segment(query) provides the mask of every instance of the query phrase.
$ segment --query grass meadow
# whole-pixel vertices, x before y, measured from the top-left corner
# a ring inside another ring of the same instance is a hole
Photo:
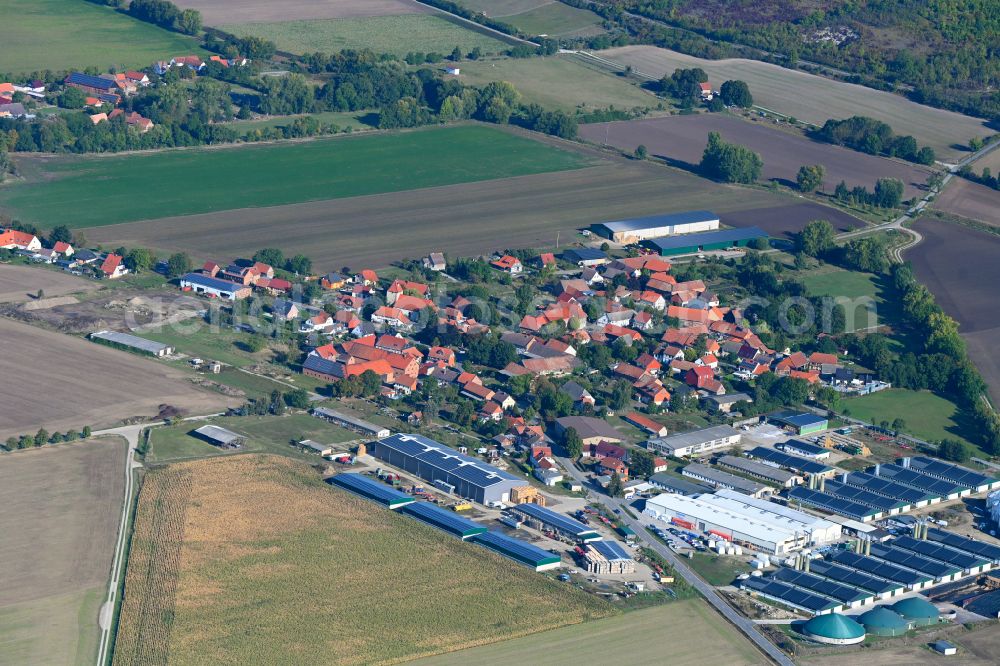
[[[411,662],[413,666],[491,666],[495,664],[531,664],[535,666],[603,666],[620,663],[639,664],[669,664],[673,666],[701,666],[705,664],[725,664],[729,666],[744,666],[768,663],[754,647],[704,601],[699,598],[676,602],[581,624],[577,624],[520,638]]]
[[[319,51],[331,54],[344,49],[370,49],[378,53],[391,53],[403,57],[409,52],[434,52],[444,55],[450,54],[457,45],[465,53],[478,46],[484,53],[499,53],[511,48],[509,44],[495,37],[448,20],[438,15],[423,14],[358,18],[321,19],[252,23],[226,24],[219,26],[222,30],[242,37],[255,36],[270,40],[276,44],[279,50],[299,54]]]
[[[901,417],[905,423],[903,431],[926,441],[934,441],[947,438],[965,441],[971,445],[961,434],[964,424],[960,423],[959,409],[953,402],[928,391],[916,391],[905,389],[890,389],[866,396],[853,397],[841,401],[841,410],[849,412],[849,416],[877,424],[884,420],[891,421]]]
[[[244,455],[181,463],[153,470],[146,476],[139,501],[113,663],[123,665],[169,662],[182,665],[200,663],[335,664],[388,663],[491,643],[615,614],[616,610],[606,602],[520,566],[481,547],[461,541],[414,520],[325,485],[306,465],[280,457]]]
[[[601,34],[604,30],[601,26],[602,18],[590,10],[572,7],[557,1],[545,4],[533,9],[514,15],[502,17],[501,20],[514,26],[528,35],[546,35],[551,37],[588,36]]]
[[[460,64],[461,74],[459,78],[466,84],[481,86],[493,81],[509,81],[520,91],[525,102],[540,104],[549,109],[561,109],[571,112],[577,109],[590,110],[607,108],[613,106],[618,109],[631,109],[635,107],[655,107],[661,100],[630,83],[626,79],[586,65],[572,55],[555,56],[518,59],[507,58],[464,62]]]
[[[186,149],[107,157],[69,157],[31,163],[35,176],[0,191],[0,209],[23,221],[47,227],[63,224],[75,228],[245,208],[272,206],[408,190],[573,169],[588,165],[586,158],[487,126],[468,125],[407,132],[314,140],[302,142],[201,149]]]
[[[0,72],[23,73],[45,70],[82,69],[89,66],[105,69],[113,66],[131,68],[145,67],[159,60],[190,53],[204,53],[193,38],[165,30],[86,0],[3,0],[0,4],[0,22],[3,32],[2,54],[0,58]]]

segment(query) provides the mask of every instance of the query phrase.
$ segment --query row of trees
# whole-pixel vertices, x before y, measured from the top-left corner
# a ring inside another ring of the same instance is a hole
[[[857,186],[849,189],[843,179],[835,188],[834,197],[841,202],[859,205],[868,205],[883,208],[895,208],[900,206],[903,199],[904,185],[900,180],[892,178],[881,178],[876,181],[873,192],[862,186]]]
[[[895,135],[888,124],[865,116],[855,116],[842,120],[828,119],[822,127],[811,133],[814,138],[827,142],[848,147],[868,154],[895,157],[925,165],[933,164],[936,158],[934,151],[929,146],[919,147],[914,137],[907,135]]]
[[[33,435],[28,434],[17,437],[12,436],[5,441],[4,446],[8,451],[38,447],[48,444],[54,444],[87,439],[92,435],[91,426],[85,426],[81,431],[69,430],[64,433],[56,432],[50,433],[42,427]]]

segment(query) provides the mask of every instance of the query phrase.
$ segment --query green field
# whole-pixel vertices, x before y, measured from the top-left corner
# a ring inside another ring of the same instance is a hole
[[[0,24],[3,42],[0,58],[0,72],[27,73],[44,70],[83,69],[91,65],[103,70],[111,67],[130,68],[146,67],[158,60],[191,53],[205,54],[195,39],[165,30],[86,0],[3,0],[0,4]]]
[[[736,557],[724,556],[708,553],[695,553],[691,559],[686,561],[690,567],[709,583],[714,586],[723,586],[732,584],[738,575],[749,572],[745,562]]]
[[[958,408],[953,402],[927,391],[915,391],[904,389],[891,389],[865,396],[852,397],[841,401],[841,411],[848,410],[851,417],[877,424],[885,420],[892,422],[895,418],[902,418],[905,422],[904,432],[927,441],[935,441],[947,438],[969,442],[960,434],[963,430],[959,420]]]
[[[514,15],[502,17],[501,20],[514,26],[528,35],[545,35],[552,37],[585,36],[597,35],[603,32],[601,17],[591,11],[568,6],[559,2],[552,2],[525,12]]]
[[[247,417],[221,417],[205,421],[188,421],[172,426],[151,429],[146,461],[153,463],[161,463],[187,459],[212,457],[229,453],[188,433],[208,423],[220,426],[247,437],[247,443],[238,451],[279,454],[314,463],[320,459],[317,455],[300,451],[288,442],[294,440],[310,439],[325,444],[334,444],[356,440],[360,435],[308,414],[294,414],[285,416]]]
[[[655,107],[660,100],[620,77],[587,66],[570,54],[540,58],[502,59],[462,62],[460,80],[469,84],[479,86],[494,81],[503,80],[511,83],[523,94],[523,102],[537,103],[547,108],[571,111],[578,109],[601,109],[613,106],[619,109],[631,109],[635,107]]]
[[[849,299],[844,305],[848,320],[848,330],[861,330],[878,325],[889,325],[900,320],[899,305],[892,299],[886,298],[887,280],[883,277],[869,273],[845,270],[829,264],[802,270],[796,276],[807,288],[810,295],[838,299],[842,298]],[[869,315],[868,304],[873,302],[874,312]]]
[[[23,221],[47,227],[63,224],[77,228],[173,216],[358,196],[573,169],[589,164],[580,156],[487,126],[471,125],[396,133],[216,149],[192,149],[109,157],[68,157],[25,164],[37,172],[30,180],[0,189],[0,209]]]
[[[311,117],[323,124],[335,125],[341,129],[349,128],[353,131],[370,130],[377,127],[378,121],[377,110],[369,111],[345,112],[325,112],[310,114],[290,116],[276,116],[263,119],[231,121],[230,126],[240,132],[243,137],[254,130],[272,127],[291,125],[294,120],[301,117]]]
[[[614,615],[620,611],[606,601],[528,569],[475,544],[466,543],[418,521],[325,484],[309,466],[276,456],[240,455],[175,464],[148,471],[140,493],[113,663],[123,665],[170,664],[383,664],[475,646]]]
[[[412,662],[413,666],[491,666],[495,664],[531,664],[535,666],[604,666],[608,664],[668,664],[672,666],[701,666],[705,664],[723,664],[733,666],[768,663],[749,642],[699,598],[631,612],[618,616],[570,626],[513,640],[451,653]]]
[[[404,57],[409,52],[450,54],[457,45],[464,53],[478,46],[485,53],[498,53],[509,49],[511,45],[499,39],[459,25],[437,15],[413,14],[409,15],[356,18],[321,19],[258,23],[227,24],[219,26],[222,30],[242,37],[255,36],[270,40],[276,44],[279,50],[298,54],[314,52],[334,53],[344,49],[370,49],[378,53],[390,53]]]

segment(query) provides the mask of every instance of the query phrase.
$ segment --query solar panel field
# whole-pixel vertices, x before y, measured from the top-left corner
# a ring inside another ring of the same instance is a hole
[[[116,664],[165,663],[203,663],[334,664],[388,663],[490,643],[615,614],[616,610],[604,601],[533,572],[478,545],[465,543],[417,520],[324,484],[308,465],[276,456],[242,455],[169,465],[149,472],[141,489],[114,660]]]

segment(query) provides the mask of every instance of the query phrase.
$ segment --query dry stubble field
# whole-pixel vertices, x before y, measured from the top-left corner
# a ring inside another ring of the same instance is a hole
[[[0,555],[4,569],[0,577],[0,664],[94,664],[99,632],[98,615],[106,589],[117,533],[118,521],[124,496],[123,473],[126,449],[123,439],[112,438],[62,444],[50,447],[20,451],[0,456]]]
[[[237,256],[274,244],[275,231],[280,229],[281,245],[286,254],[303,252],[319,267],[384,267],[397,260],[419,257],[431,251],[446,251],[455,256],[477,255],[507,248],[554,246],[559,231],[563,245],[572,241],[576,230],[596,222],[663,213],[708,208],[720,213],[794,205],[798,200],[776,194],[717,184],[654,164],[608,158],[600,167],[377,195],[257,209],[248,209],[88,228],[85,233],[94,242],[155,247],[165,252],[184,250],[201,259]]]
[[[619,63],[632,66],[639,71],[658,78],[678,68],[701,67],[707,74],[715,90],[727,79],[742,79],[748,84],[756,104],[810,123],[821,125],[828,119],[864,115],[886,122],[899,134],[911,134],[922,144],[930,145],[937,153],[939,159],[955,160],[968,154],[966,150],[954,145],[964,146],[975,136],[984,137],[993,133],[981,119],[917,104],[897,95],[789,69],[763,62],[743,59],[707,60],[652,46],[626,46],[598,52],[600,56]]]
[[[32,300],[39,290],[43,290],[45,298],[58,297],[76,293],[93,291],[99,288],[98,283],[62,271],[50,270],[35,266],[0,264],[0,303],[19,303]]]
[[[0,339],[5,353],[0,358],[0,438],[36,432],[42,425],[50,432],[114,425],[123,419],[137,416],[150,417],[157,416],[161,403],[194,413],[211,413],[235,404],[235,400],[199,389],[185,379],[186,374],[161,363],[75,337],[49,331],[6,319],[0,319]]]
[[[392,663],[523,635],[616,613],[608,603],[533,572],[476,545],[468,544],[423,524],[326,485],[307,465],[275,456],[242,455],[173,465],[148,472],[140,494],[113,663],[122,665],[158,663],[333,664]]]
[[[428,7],[409,0],[200,0],[180,0],[176,3],[182,8],[200,10],[205,24],[211,26],[226,23],[263,22],[339,18],[357,18],[427,13],[433,11]]]
[[[725,141],[744,145],[760,154],[764,162],[763,179],[778,179],[789,185],[794,185],[798,170],[802,165],[822,164],[826,173],[821,190],[830,193],[842,179],[850,187],[861,186],[873,189],[877,178],[890,177],[900,179],[905,184],[904,199],[917,195],[931,173],[927,168],[865,154],[838,146],[822,143],[768,126],[765,121],[752,122],[726,114],[712,113],[582,125],[579,132],[583,139],[600,144],[606,143],[629,152],[644,144],[651,155],[681,162],[694,168],[702,158],[709,132],[719,132]]]

